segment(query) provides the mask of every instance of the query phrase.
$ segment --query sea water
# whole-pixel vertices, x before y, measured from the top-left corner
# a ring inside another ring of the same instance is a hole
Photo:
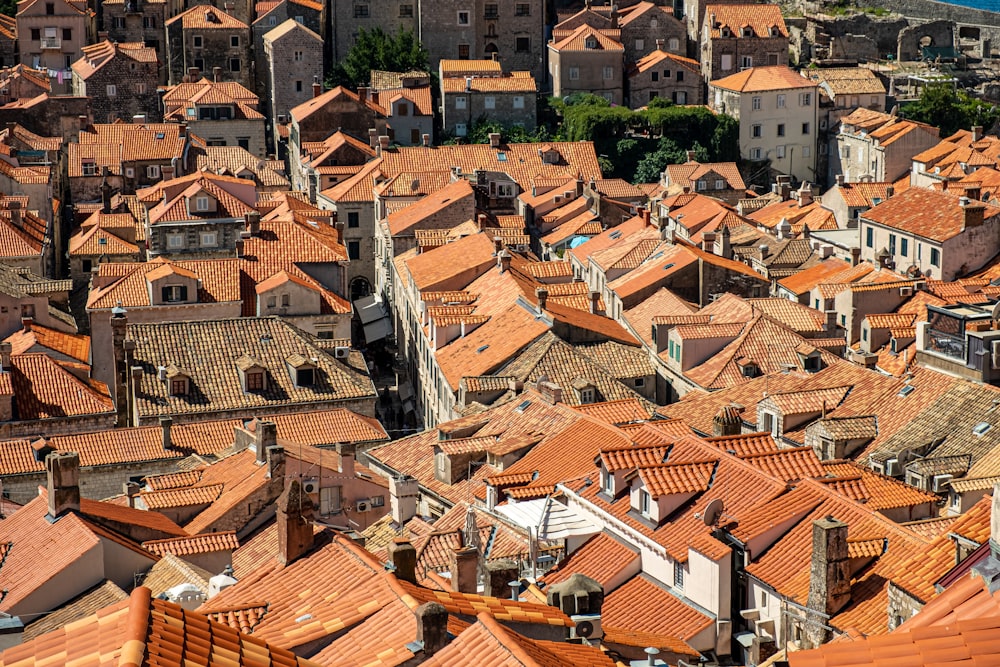
[[[941,0],[948,4],[958,5],[978,9],[1000,12],[1000,0]]]

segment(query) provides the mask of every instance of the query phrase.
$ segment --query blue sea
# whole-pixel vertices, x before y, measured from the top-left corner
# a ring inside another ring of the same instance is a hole
[[[948,4],[958,5],[962,6],[991,11],[1000,12],[1000,0],[941,0]]]

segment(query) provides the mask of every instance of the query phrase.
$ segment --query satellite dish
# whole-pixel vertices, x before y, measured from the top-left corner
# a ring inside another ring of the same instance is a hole
[[[710,502],[706,508],[703,519],[704,523],[709,526],[714,526],[723,512],[724,506],[722,499],[715,499]]]
[[[904,466],[913,459],[913,454],[912,450],[908,449],[903,449],[898,452],[897,457],[898,464],[901,466]]]
[[[991,312],[991,319],[994,321],[1000,320],[1000,300],[994,306]]]
[[[577,635],[585,638],[590,637],[594,634],[594,627],[592,622],[588,621],[579,621],[576,626],[576,633]]]

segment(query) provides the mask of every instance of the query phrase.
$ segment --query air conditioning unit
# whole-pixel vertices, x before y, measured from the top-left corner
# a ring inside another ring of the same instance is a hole
[[[368,512],[370,509],[370,502],[366,500],[356,502],[356,511],[360,513]]]
[[[349,357],[350,352],[350,348],[345,346],[337,346],[334,350],[334,357],[338,359],[345,359]]]
[[[314,494],[318,492],[319,488],[318,481],[314,479],[308,479],[303,482],[302,487],[303,491],[308,494]]]
[[[516,248],[518,252],[528,252],[529,248],[528,244],[517,244]]]
[[[912,296],[913,292],[913,286],[901,286],[899,289],[900,296],[907,297]]]
[[[575,623],[574,627],[570,629],[570,639],[579,639],[596,640],[603,637],[603,632],[601,622],[601,616],[598,614],[586,615],[572,615],[571,620]]]
[[[932,479],[932,491],[937,493],[944,492],[948,490],[947,486],[954,476],[950,474],[940,474],[938,475],[934,475]]]

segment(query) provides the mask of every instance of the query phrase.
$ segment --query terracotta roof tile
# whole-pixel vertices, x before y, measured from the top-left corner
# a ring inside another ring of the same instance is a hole
[[[861,215],[863,219],[891,228],[905,229],[909,233],[936,241],[945,241],[961,233],[965,228],[966,214],[955,195],[937,192],[922,188],[912,188],[883,202]],[[973,205],[982,207],[984,219],[989,219],[1000,214],[1000,209],[987,204],[975,203]],[[928,213],[919,216],[913,215],[913,211],[923,211]]]
[[[104,580],[103,582],[67,602],[56,610],[26,624],[22,638],[24,642],[33,640],[40,636],[86,618],[99,610],[127,599],[129,595],[110,580]]]
[[[602,610],[602,627],[626,631],[651,633],[677,637],[683,640],[690,640],[715,621],[677,597],[664,586],[645,574],[639,574],[606,596]],[[649,614],[648,609],[656,609],[657,613]],[[637,599],[644,602],[640,605],[636,604]]]
[[[12,344],[12,354],[19,355],[28,353],[37,347],[61,354],[84,363],[89,363],[90,357],[90,336],[68,333],[33,323],[30,329],[21,329],[7,337],[4,341]]]
[[[186,537],[143,542],[143,547],[152,553],[162,556],[169,554],[174,554],[180,556],[186,556],[209,553],[219,551],[234,551],[239,545],[235,531],[225,531],[213,533],[194,535]]]
[[[740,72],[711,82],[709,86],[742,93],[800,89],[815,89],[817,85],[786,66],[769,66],[767,67],[753,67]],[[741,7],[777,7],[774,5],[744,5]],[[725,5],[718,5],[717,8],[725,8]]]
[[[550,49],[557,52],[582,51],[597,49],[605,51],[624,51],[624,47],[617,39],[607,35],[605,30],[596,29],[584,24],[564,36],[556,35],[549,45]]]
[[[784,449],[774,452],[769,452],[745,454],[740,458],[761,469],[774,477],[792,482],[807,478],[820,477],[826,472],[811,446]]]
[[[196,29],[239,29],[248,30],[249,26],[227,13],[214,7],[197,6],[192,8],[173,17],[166,22],[167,26],[179,21],[185,30]]]
[[[142,492],[140,496],[142,502],[148,509],[159,510],[166,508],[181,507],[192,505],[208,505],[217,499],[222,491],[223,485],[217,484],[192,488],[174,489],[160,491]]]

